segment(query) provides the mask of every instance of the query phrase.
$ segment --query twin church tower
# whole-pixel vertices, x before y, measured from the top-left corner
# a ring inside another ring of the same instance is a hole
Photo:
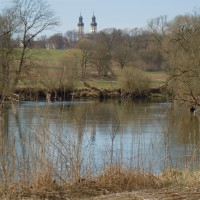
[[[83,18],[80,14],[78,25],[78,33],[80,34],[84,34],[84,27]],[[96,18],[93,13],[92,20],[92,21],[90,25],[91,25],[91,33],[93,33],[93,34],[97,32],[97,27]]]

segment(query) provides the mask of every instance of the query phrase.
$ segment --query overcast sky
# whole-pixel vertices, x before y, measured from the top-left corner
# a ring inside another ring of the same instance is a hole
[[[200,0],[47,0],[51,7],[55,12],[56,16],[58,16],[60,20],[61,26],[57,28],[54,32],[48,34],[60,33],[64,33],[69,30],[77,29],[78,19],[81,13],[85,27],[85,32],[90,32],[90,25],[93,12],[96,17],[97,24],[97,30],[99,31],[106,28],[118,28],[122,29],[127,28],[141,27],[145,27],[150,19],[163,15],[167,15],[169,20],[173,18],[177,15],[191,13],[195,10],[200,10]],[[11,1],[9,0],[0,0],[0,12],[2,8],[9,5]]]

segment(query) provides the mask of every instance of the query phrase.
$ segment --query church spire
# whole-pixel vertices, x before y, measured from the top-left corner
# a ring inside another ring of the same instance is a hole
[[[79,34],[83,34],[84,32],[84,27],[83,18],[81,14],[80,12],[80,14],[79,21],[77,25],[78,25],[78,32]]]
[[[91,25],[91,33],[96,33],[97,31],[97,27],[96,18],[94,14],[94,13],[93,11],[92,21],[90,25]]]

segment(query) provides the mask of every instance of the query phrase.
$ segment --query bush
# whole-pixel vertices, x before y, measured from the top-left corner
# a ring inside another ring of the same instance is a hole
[[[147,76],[143,71],[136,68],[130,67],[128,68],[124,68],[122,72],[122,74],[120,78],[120,82],[122,86],[122,90],[123,89],[127,92],[134,92],[143,93],[148,91],[149,90],[151,81],[150,80]]]
[[[61,60],[60,65],[60,69],[57,73],[57,77],[59,84],[59,88],[72,89],[74,88],[77,82],[80,78],[79,69],[78,69],[79,67],[78,58],[74,56],[73,57],[67,56],[66,56]]]

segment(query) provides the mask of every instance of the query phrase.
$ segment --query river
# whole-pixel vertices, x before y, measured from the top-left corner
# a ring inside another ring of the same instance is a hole
[[[70,176],[66,169],[70,169],[70,173],[72,173],[72,168],[80,173],[84,173],[88,172],[96,173],[110,164],[117,164],[131,166],[135,168],[146,170],[150,170],[154,173],[158,173],[167,168],[194,168],[199,166],[199,148],[200,140],[199,117],[195,116],[186,109],[178,107],[170,103],[158,99],[153,101],[142,100],[132,101],[108,100],[103,101],[95,100],[79,100],[60,102],[23,102],[11,106],[7,109],[1,112],[0,119],[1,136],[0,137],[0,156],[1,166],[5,167],[9,167],[9,172],[11,176],[16,175],[16,168],[20,168],[20,172],[29,171],[33,170],[33,165],[38,167],[45,163],[52,164],[59,172],[64,171]]]

